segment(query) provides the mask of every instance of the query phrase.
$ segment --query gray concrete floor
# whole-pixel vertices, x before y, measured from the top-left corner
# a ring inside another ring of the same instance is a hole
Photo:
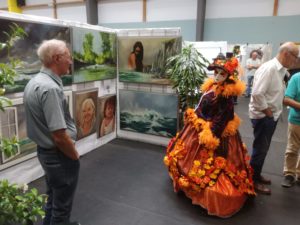
[[[149,144],[117,139],[82,157],[80,177],[71,219],[80,221],[82,225],[201,225],[236,224],[251,225],[255,224],[264,225],[270,224],[275,225],[287,224],[292,225],[299,224],[300,218],[299,210],[300,206],[300,184],[286,190],[280,186],[282,178],[283,159],[286,143],[287,117],[287,111],[285,110],[273,138],[272,144],[263,169],[264,174],[272,179],[272,196],[266,196],[260,195],[246,202],[245,206],[233,217],[226,219],[208,216],[201,207],[192,205],[190,200],[182,194],[177,194],[173,192],[171,181],[163,162],[163,157],[165,153],[165,148]],[[252,130],[248,115],[248,99],[240,96],[239,103],[236,107],[236,111],[243,121],[240,130],[243,140],[248,147],[250,154],[253,137]],[[45,192],[44,177],[31,183],[31,186],[37,187],[41,192]]]

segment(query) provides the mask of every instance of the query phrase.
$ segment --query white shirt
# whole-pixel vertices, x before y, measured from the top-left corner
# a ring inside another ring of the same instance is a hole
[[[247,59],[246,64],[247,68],[246,66],[247,70],[247,76],[254,76],[255,73],[257,69],[248,69],[247,67],[251,65],[252,66],[260,66],[261,62],[260,59],[256,58],[254,61],[252,58],[248,58],[250,59]]]
[[[286,73],[287,69],[283,67],[276,57],[271,60],[265,63],[258,68],[254,76],[253,86],[252,90],[252,94],[249,106],[249,115],[250,119],[259,119],[267,116],[261,111],[270,108],[274,116],[274,120],[278,119],[282,111],[282,104],[284,96],[285,89],[285,85],[283,80]]]

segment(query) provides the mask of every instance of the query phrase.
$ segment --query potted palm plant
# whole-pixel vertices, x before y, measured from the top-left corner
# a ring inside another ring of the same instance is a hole
[[[188,45],[183,47],[182,52],[179,54],[168,58],[166,66],[167,68],[167,73],[169,76],[172,83],[173,87],[179,95],[179,109],[180,117],[183,118],[182,116],[185,110],[190,107],[193,109],[198,102],[200,98],[201,94],[200,88],[204,81],[207,76],[206,70],[205,69],[209,63],[207,59],[192,45]],[[182,118],[180,121],[180,127],[182,127]]]
[[[8,225],[15,224],[30,225],[40,217],[44,216],[43,206],[46,200],[46,195],[39,195],[37,190],[33,188],[29,190],[27,185],[10,184],[7,180],[0,180],[0,225]],[[14,85],[14,78],[17,74],[15,69],[18,64],[18,61],[10,56],[10,51],[16,40],[23,38],[26,34],[24,30],[16,24],[12,24],[10,27],[10,31],[2,33],[6,36],[6,41],[0,43],[0,53],[5,50],[7,57],[7,62],[0,62],[0,110],[4,111],[6,106],[11,106],[11,100],[5,96],[5,90],[4,85],[7,84]],[[2,151],[7,158],[15,154],[18,146],[18,141],[16,137],[10,138],[5,138],[0,135],[0,152]]]

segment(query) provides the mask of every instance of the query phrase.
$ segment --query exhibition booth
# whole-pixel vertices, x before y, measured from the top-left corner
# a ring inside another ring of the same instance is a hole
[[[219,42],[183,42],[179,28],[126,29],[118,30],[71,21],[56,20],[49,18],[10,13],[2,11],[0,15],[0,23],[1,43],[5,38],[5,34],[21,29],[25,35],[21,38],[14,40],[8,54],[4,48],[0,48],[0,63],[8,63],[11,58],[17,59],[20,63],[16,70],[18,74],[13,85],[4,85],[6,96],[12,100],[13,105],[0,112],[0,138],[8,138],[17,137],[19,144],[16,154],[8,156],[1,150],[0,155],[0,180],[6,179],[14,183],[28,183],[42,176],[43,171],[36,157],[36,145],[27,136],[23,100],[23,91],[30,78],[40,71],[41,65],[36,53],[37,48],[43,40],[54,39],[64,40],[70,48],[73,58],[73,62],[70,74],[62,77],[66,97],[69,104],[69,108],[77,127],[78,132],[76,147],[81,156],[96,149],[101,151],[100,147],[117,137],[166,146],[170,138],[176,135],[179,123],[178,108],[179,100],[167,74],[166,67],[167,59],[180,53],[183,45],[192,44],[204,56],[210,61],[220,52],[224,53],[238,49],[237,55],[240,61],[241,67],[244,67],[250,52],[254,49],[261,49],[263,62],[269,60],[272,54],[272,48],[270,44],[255,44],[239,43],[229,44],[225,41]],[[89,106],[93,109],[91,117],[92,121],[90,127],[86,127],[85,112],[84,108]],[[106,119],[106,111],[109,106],[113,109],[113,119]],[[136,60],[134,69],[131,61],[132,53],[139,61],[140,67]],[[246,79],[240,75],[240,79]]]

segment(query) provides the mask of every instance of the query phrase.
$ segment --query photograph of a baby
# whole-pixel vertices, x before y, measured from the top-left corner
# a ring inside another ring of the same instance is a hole
[[[113,96],[109,96],[98,98],[99,114],[99,122],[98,137],[101,137],[106,135],[115,131],[115,121],[116,101],[116,97],[115,95]]]

